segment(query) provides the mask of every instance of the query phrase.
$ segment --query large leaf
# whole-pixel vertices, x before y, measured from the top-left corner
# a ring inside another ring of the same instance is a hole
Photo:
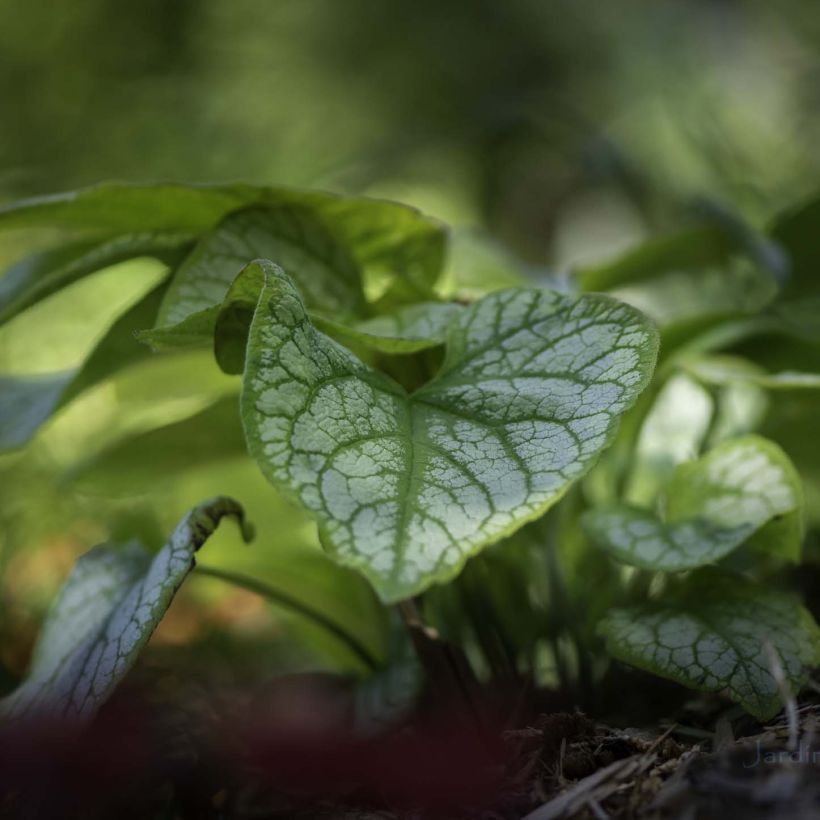
[[[588,467],[612,438],[618,419],[648,383],[658,346],[654,329],[636,310],[600,296],[575,298],[548,291],[516,289],[491,294],[457,315],[449,330],[445,362],[435,379],[411,395],[314,328],[298,293],[286,275],[270,263],[261,263],[266,279],[250,329],[242,396],[242,413],[249,449],[267,478],[317,517],[326,547],[340,562],[361,569],[385,601],[399,600],[456,575],[470,555],[544,513]]]
[[[812,667],[820,663],[820,630],[810,614],[789,595],[757,586],[739,577],[720,575],[707,570],[692,574],[681,589],[665,595],[663,602],[613,610],[607,614],[600,627],[610,653],[618,659],[690,687],[710,692],[723,692],[761,720],[771,718],[783,704],[783,696],[778,685],[776,663],[780,666],[788,686],[795,692],[804,684]]]
[[[781,557],[793,560],[799,559],[802,533],[802,493],[799,478],[788,458],[776,444],[756,436],[747,436],[724,443],[697,460],[679,466],[668,486],[665,521],[648,510],[625,506],[600,507],[587,511],[582,518],[584,527],[595,542],[626,563],[653,570],[680,571],[717,561],[736,549],[761,529],[758,540],[761,547]]]
[[[154,556],[138,544],[98,546],[80,558],[48,615],[36,646],[29,675],[22,685],[0,703],[0,715],[7,718],[39,716],[71,720],[87,720],[108,697],[133,664],[163,616],[182,581],[194,566],[194,554],[216,528],[221,518],[231,515],[243,524],[243,509],[232,499],[217,498],[195,508],[182,519],[164,547]]]
[[[167,283],[162,283],[147,294],[124,313],[109,329],[85,361],[77,370],[43,376],[0,376],[0,393],[3,399],[0,409],[0,451],[22,447],[51,416],[83,392],[118,371],[150,356],[150,351],[134,338],[135,331],[152,323],[160,304]]]
[[[344,197],[323,192],[243,185],[198,186],[175,184],[140,185],[108,183],[73,192],[29,199],[0,208],[0,229],[20,227],[57,227],[97,237],[153,231],[202,233],[213,228],[230,213],[253,206],[268,208],[296,208],[310,211],[348,252],[364,275],[366,286],[377,290],[387,304],[431,298],[433,286],[443,270],[447,238],[443,226],[408,206],[388,201],[361,197]],[[235,274],[236,269],[227,276],[225,290]]]
[[[177,184],[138,185],[123,183],[104,183],[75,191],[36,197],[12,203],[0,208],[0,229],[26,227],[57,227],[89,233],[122,233],[160,230],[201,232],[211,227],[228,212],[259,200],[265,190],[246,185],[200,186]]]

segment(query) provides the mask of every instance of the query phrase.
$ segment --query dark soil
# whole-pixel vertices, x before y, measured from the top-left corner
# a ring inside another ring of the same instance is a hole
[[[331,820],[415,820],[463,818],[470,820],[549,820],[553,818],[820,818],[820,698],[805,699],[790,720],[782,716],[764,727],[718,699],[697,698],[676,714],[677,722],[660,721],[648,729],[618,728],[570,710],[520,709],[513,727],[503,699],[492,699],[480,714],[428,705],[400,723],[374,735],[357,732],[351,719],[350,686],[341,679],[318,675],[291,676],[262,687],[234,689],[181,680],[156,668],[142,668],[89,727],[79,733],[61,725],[38,724],[6,730],[0,737],[0,817],[34,820],[180,818],[200,820],[260,820],[281,818]],[[532,704],[558,700],[550,693],[539,693]]]

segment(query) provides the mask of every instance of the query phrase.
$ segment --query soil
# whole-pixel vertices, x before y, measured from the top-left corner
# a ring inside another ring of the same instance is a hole
[[[347,680],[323,675],[295,675],[262,686],[234,688],[180,677],[170,670],[144,665],[83,732],[44,722],[6,730],[0,741],[0,816],[15,819],[192,818],[196,820],[308,820],[549,820],[567,818],[820,818],[820,700],[814,692],[763,727],[720,699],[695,697],[670,720],[660,719],[641,729],[599,721],[576,710],[544,707],[562,702],[554,693],[534,693],[527,708],[511,710],[505,698],[488,697],[478,721],[474,711],[426,703],[412,715],[376,734],[358,732],[351,718],[351,689]]]

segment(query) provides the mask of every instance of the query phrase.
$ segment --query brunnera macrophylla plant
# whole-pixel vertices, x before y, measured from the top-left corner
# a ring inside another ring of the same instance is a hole
[[[0,278],[0,321],[7,321],[67,285],[128,258],[151,256],[167,264],[166,278],[116,320],[79,369],[45,378],[0,377],[0,446],[21,448],[53,414],[96,383],[148,356],[210,346],[219,368],[242,379],[238,404],[247,452],[276,491],[311,515],[326,553],[365,576],[384,605],[434,597],[445,584],[458,585],[467,562],[514,556],[505,578],[523,593],[513,606],[497,607],[498,624],[520,618],[505,644],[514,668],[533,656],[539,605],[528,597],[547,571],[539,559],[547,551],[572,564],[607,562],[609,608],[582,605],[589,592],[577,579],[573,607],[588,636],[580,651],[599,652],[602,639],[610,656],[696,689],[724,693],[761,719],[771,716],[820,661],[820,629],[790,591],[769,581],[781,565],[800,562],[806,515],[801,475],[780,445],[752,432],[762,423],[767,391],[809,392],[820,385],[820,376],[801,367],[773,373],[739,354],[738,344],[766,333],[811,346],[819,341],[787,270],[789,245],[803,241],[787,216],[778,228],[786,249],[719,211],[679,236],[656,241],[607,267],[579,272],[573,293],[526,283],[462,297],[457,281],[470,282],[470,270],[458,271],[455,286],[442,284],[447,237],[442,225],[399,203],[254,186],[108,185],[14,204],[0,211],[0,227],[59,228],[67,242],[25,258]],[[194,553],[225,514],[243,519],[238,503],[221,498],[191,510],[155,557],[137,544],[97,547],[77,563],[44,626],[28,679],[0,705],[7,718],[40,711],[80,718],[92,714],[131,666],[194,563]],[[485,592],[488,611],[505,593],[489,579]],[[258,549],[275,549],[276,533],[260,533]],[[552,521],[546,538],[537,520]]]

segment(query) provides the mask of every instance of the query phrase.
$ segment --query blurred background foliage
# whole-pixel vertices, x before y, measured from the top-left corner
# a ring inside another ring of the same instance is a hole
[[[650,236],[684,225],[704,198],[760,228],[778,211],[814,193],[820,178],[820,19],[815,0],[665,0],[613,3],[602,0],[416,0],[278,0],[274,3],[215,0],[81,0],[50,4],[0,1],[0,201],[87,185],[104,179],[230,181],[295,185],[390,197],[413,204],[453,225],[458,243],[450,263],[450,279],[462,288],[502,281],[514,258],[519,269],[561,284],[573,267],[605,262]],[[247,571],[319,610],[352,633],[377,657],[387,651],[389,624],[361,579],[329,564],[302,514],[279,501],[243,453],[241,435],[230,421],[237,381],[220,374],[206,354],[144,362],[87,393],[46,426],[28,448],[0,458],[0,668],[19,674],[43,609],[78,554],[96,540],[137,537],[156,546],[190,504],[225,491],[244,503],[260,534],[249,548],[228,530],[207,546],[202,563]],[[117,315],[155,285],[162,272],[157,262],[139,261],[119,265],[71,286],[14,319],[0,330],[0,370],[4,373],[48,373],[76,365]],[[271,644],[265,656],[276,668],[314,666],[356,670],[360,663],[343,644],[288,607],[273,607],[207,577],[190,580],[159,635],[160,642],[219,641],[225,630]],[[788,436],[810,416],[791,405],[818,400],[802,395],[783,398],[785,412],[768,423]],[[0,239],[0,263],[9,263],[31,240],[19,230]]]

